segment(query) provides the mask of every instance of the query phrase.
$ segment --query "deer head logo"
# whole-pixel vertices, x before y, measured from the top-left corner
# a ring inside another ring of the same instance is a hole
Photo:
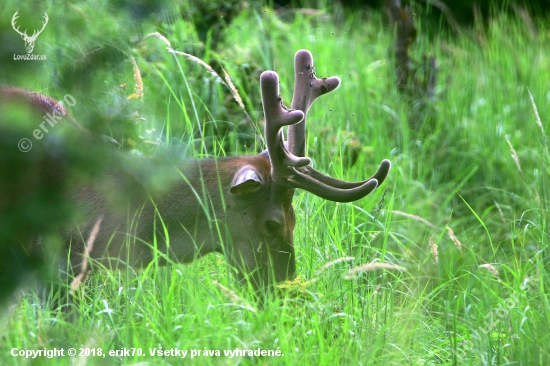
[[[14,30],[21,35],[25,43],[25,47],[28,54],[32,53],[35,43],[37,37],[44,29],[48,22],[48,17],[46,13],[44,15],[45,23],[44,21],[42,28],[38,31],[35,29],[31,37],[27,35],[27,29],[23,32],[19,31],[19,27],[16,27],[16,20],[18,17],[18,11],[16,11],[12,18],[11,24]]]

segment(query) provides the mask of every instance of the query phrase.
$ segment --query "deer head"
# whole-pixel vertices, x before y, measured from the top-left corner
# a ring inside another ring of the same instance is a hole
[[[39,34],[43,31],[47,24],[49,19],[46,13],[44,15],[44,20],[41,30],[34,30],[32,36],[27,36],[27,29],[23,32],[19,31],[19,27],[16,27],[16,21],[18,17],[18,11],[16,11],[12,18],[11,23],[12,26],[15,31],[20,34],[23,39],[25,43],[25,47],[28,54],[32,53],[34,46],[36,40]]]
[[[120,155],[114,155],[113,167],[86,182],[72,182],[72,188],[67,190],[69,198],[81,212],[80,218],[62,228],[67,247],[71,247],[71,264],[77,272],[84,252],[84,243],[98,217],[104,217],[89,256],[101,262],[115,264],[121,261],[134,266],[141,266],[156,260],[162,262],[189,262],[210,252],[221,252],[237,271],[239,280],[250,282],[256,290],[269,283],[293,278],[296,270],[293,234],[296,222],[292,201],[296,189],[302,189],[324,199],[339,202],[350,202],[366,196],[385,180],[391,166],[389,160],[383,160],[377,171],[371,178],[358,182],[347,182],[330,177],[313,168],[310,159],[305,157],[306,119],[309,108],[318,97],[336,89],[341,81],[336,77],[318,79],[314,72],[312,55],[306,50],[297,51],[295,62],[295,83],[291,109],[283,107],[279,93],[279,79],[277,73],[270,71],[262,73],[260,80],[265,121],[265,136],[267,150],[258,155],[164,163],[154,163],[143,160],[123,160]],[[163,186],[147,185],[145,177],[157,176],[157,170],[162,170],[166,180]],[[11,89],[6,94],[8,99],[29,100],[29,98],[15,98],[12,93],[22,93],[21,89]],[[289,126],[287,143],[283,137],[283,126]],[[38,100],[33,93],[27,92],[32,102]]]
[[[295,259],[292,233],[295,225],[294,211],[291,203],[295,189],[300,188],[328,200],[339,202],[348,202],[360,199],[371,192],[383,182],[389,172],[391,164],[387,159],[382,161],[377,172],[369,179],[359,182],[350,182],[339,180],[323,174],[311,167],[311,160],[305,156],[306,126],[306,117],[310,107],[318,97],[334,90],[339,86],[340,80],[336,77],[318,79],[315,75],[312,56],[309,51],[301,50],[295,54],[295,78],[294,93],[290,110],[282,105],[279,93],[279,79],[277,73],[270,71],[263,72],[260,79],[265,120],[265,137],[268,150],[260,155],[269,156],[270,172],[269,177],[260,178],[253,166],[241,168],[236,177],[236,181],[250,184],[252,191],[263,189],[269,193],[269,201],[274,210],[266,210],[274,213],[279,212],[279,216],[267,217],[259,224],[269,229],[266,233],[269,261],[278,282],[293,277],[295,269]],[[288,126],[288,143],[284,142],[282,127]],[[260,265],[264,266],[268,263],[264,258]]]

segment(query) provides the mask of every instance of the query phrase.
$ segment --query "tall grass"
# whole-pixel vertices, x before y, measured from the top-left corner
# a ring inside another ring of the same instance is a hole
[[[70,322],[31,293],[21,296],[5,311],[0,328],[0,358],[3,364],[68,364],[69,357],[28,359],[10,356],[11,349],[99,348],[103,351],[140,348],[145,355],[74,357],[74,364],[178,364],[179,358],[150,356],[148,349],[221,350],[221,357],[198,356],[183,364],[388,365],[544,365],[550,363],[550,340],[548,202],[548,91],[550,46],[545,22],[536,23],[536,34],[518,18],[496,14],[488,24],[452,37],[443,31],[430,38],[420,36],[412,57],[425,53],[436,55],[440,69],[435,100],[424,113],[396,90],[391,52],[392,34],[381,14],[359,14],[339,23],[322,11],[310,17],[299,13],[284,21],[270,10],[248,10],[226,28],[219,50],[201,49],[192,25],[183,19],[142,20],[142,33],[161,32],[176,50],[195,54],[198,58],[217,54],[234,81],[254,124],[262,122],[256,82],[237,76],[243,62],[279,72],[282,96],[287,103],[291,99],[294,52],[305,47],[313,53],[317,74],[342,77],[341,88],[316,102],[308,116],[309,153],[318,169],[345,180],[363,180],[382,158],[390,158],[394,166],[387,181],[373,194],[349,205],[329,202],[302,191],[295,196],[298,280],[285,284],[278,295],[259,306],[248,289],[236,283],[222,257],[212,254],[192,264],[160,267],[154,263],[142,271],[97,271],[85,282],[76,320]],[[91,78],[98,109],[115,107],[125,97],[117,86],[123,82],[133,85],[131,56],[135,57],[143,76],[144,98],[124,105],[143,117],[138,127],[140,135],[173,146],[183,144],[186,157],[203,156],[206,147],[220,155],[263,149],[261,136],[245,147],[235,142],[239,127],[231,121],[215,120],[233,94],[198,64],[167,52],[161,40],[151,38],[135,44],[120,46],[128,60],[119,62],[113,70],[102,68]],[[83,43],[118,29],[124,38],[133,35],[131,24],[122,32],[116,18],[122,14],[101,5],[97,25],[81,12],[96,4],[83,2],[58,12],[51,6],[46,9],[51,18],[86,19],[86,27],[76,36],[65,35],[51,44],[49,69],[63,66]],[[223,350],[279,350],[284,356],[223,356]],[[55,73],[41,72],[20,86],[41,88],[55,82]],[[209,134],[208,125],[228,124],[227,145]],[[352,167],[344,154],[352,135],[361,151]],[[382,263],[405,268],[361,270],[351,277],[350,270],[368,263]],[[2,23],[10,19],[17,6],[12,1],[0,13]],[[243,111],[236,108],[234,118],[249,123]],[[410,129],[412,117],[421,121],[417,129]],[[60,57],[53,51],[63,46]],[[65,27],[51,25],[61,33]]]

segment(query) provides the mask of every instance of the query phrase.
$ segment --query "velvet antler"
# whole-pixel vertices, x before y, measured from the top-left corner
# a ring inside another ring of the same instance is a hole
[[[313,61],[310,51],[301,50],[296,53],[295,64],[295,83],[292,110],[286,110],[280,102],[279,91],[279,77],[274,71],[265,71],[260,78],[265,118],[265,135],[272,166],[272,178],[276,183],[284,185],[288,188],[300,188],[308,191],[324,199],[340,202],[350,202],[361,198],[373,191],[376,187],[384,181],[391,167],[391,163],[387,160],[382,161],[376,173],[369,179],[359,182],[350,182],[336,179],[323,174],[310,166],[311,160],[305,156],[306,127],[305,120],[309,109],[317,97],[336,89],[339,85],[340,79],[336,77],[318,79],[314,72]],[[282,127],[289,125],[289,150],[285,147],[282,131]]]

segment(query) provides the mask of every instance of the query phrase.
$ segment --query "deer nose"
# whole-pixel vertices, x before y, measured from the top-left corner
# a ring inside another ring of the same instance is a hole
[[[284,223],[281,221],[276,219],[270,218],[272,219],[267,219],[264,223],[264,231],[267,235],[272,236],[280,236],[283,234],[284,228]]]

